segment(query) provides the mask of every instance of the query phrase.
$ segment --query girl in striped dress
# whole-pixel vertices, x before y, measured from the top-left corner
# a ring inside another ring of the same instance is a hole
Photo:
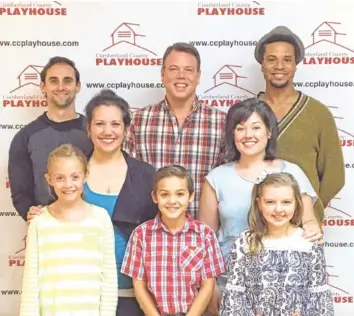
[[[23,283],[20,311],[20,316],[115,316],[118,296],[117,290],[118,286],[114,247],[114,237],[113,228],[110,217],[105,209],[86,203],[82,198],[83,188],[87,172],[87,160],[80,150],[69,144],[64,144],[53,151],[48,158],[46,180],[56,196],[56,201],[44,207],[41,215],[35,217],[30,223],[27,235],[26,261],[24,270]]]

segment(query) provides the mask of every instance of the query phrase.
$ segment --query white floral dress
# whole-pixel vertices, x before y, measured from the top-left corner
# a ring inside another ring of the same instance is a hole
[[[334,316],[333,299],[327,281],[326,266],[323,247],[309,242],[302,237],[303,229],[299,228],[292,236],[280,239],[267,239],[263,240],[264,250],[255,255],[249,253],[245,232],[241,233],[235,240],[228,260],[226,289],[222,297],[219,316],[254,316],[258,313],[262,316],[289,316],[294,314],[304,316]]]

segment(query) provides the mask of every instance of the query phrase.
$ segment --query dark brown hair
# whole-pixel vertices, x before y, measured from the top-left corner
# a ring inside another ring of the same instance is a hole
[[[276,159],[277,151],[277,142],[278,132],[277,121],[274,113],[268,104],[254,97],[233,105],[229,110],[226,117],[225,136],[226,149],[225,150],[225,161],[239,161],[241,154],[236,147],[234,137],[234,132],[237,125],[246,121],[253,113],[257,113],[261,118],[264,123],[271,134],[271,136],[267,144],[265,151],[265,160],[272,160]]]
[[[158,188],[158,184],[160,180],[171,177],[176,177],[187,180],[187,184],[189,193],[192,194],[194,193],[194,184],[193,180],[191,176],[185,168],[179,165],[168,165],[158,169],[155,175],[153,185],[153,193],[156,194]]]
[[[65,64],[73,68],[75,74],[76,84],[80,83],[80,74],[77,68],[76,67],[75,63],[71,60],[65,57],[57,56],[50,58],[47,64],[45,65],[40,74],[41,80],[41,82],[45,83],[47,72],[53,65],[58,64]]]
[[[103,106],[101,105],[108,106],[113,106],[121,110],[124,124],[125,127],[129,126],[131,121],[131,116],[130,107],[127,101],[121,97],[116,94],[113,90],[107,89],[103,89],[98,93],[94,96],[91,99],[88,103],[85,108],[85,114],[87,122],[90,125],[92,121],[93,117],[94,110],[98,107]]]

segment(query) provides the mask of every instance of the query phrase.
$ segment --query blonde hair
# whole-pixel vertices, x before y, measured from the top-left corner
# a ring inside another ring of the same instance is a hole
[[[262,195],[264,188],[269,186],[280,187],[286,186],[292,188],[295,196],[296,208],[290,223],[296,226],[300,226],[303,212],[303,205],[301,193],[296,179],[290,173],[273,173],[266,176],[266,177],[262,182],[255,184],[252,191],[251,204],[248,217],[249,230],[247,234],[247,239],[251,253],[255,254],[264,249],[263,248],[262,240],[269,232],[266,220],[264,218],[262,213],[259,209],[257,201]]]
[[[64,144],[56,148],[48,155],[47,162],[47,171],[49,171],[49,167],[52,161],[56,159],[57,158],[70,158],[74,157],[78,159],[79,159],[82,164],[85,173],[87,172],[88,168],[87,158],[85,156],[80,149],[79,149],[73,145],[68,143],[69,144]]]

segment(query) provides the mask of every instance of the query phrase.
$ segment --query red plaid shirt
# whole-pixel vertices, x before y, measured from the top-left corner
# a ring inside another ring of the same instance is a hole
[[[133,278],[147,281],[148,290],[152,293],[161,315],[180,313],[187,313],[203,280],[216,277],[225,272],[225,266],[224,259],[214,232],[206,225],[188,215],[184,227],[174,235],[170,233],[158,215],[153,219],[148,221],[136,228],[131,236],[126,249],[121,272]]]
[[[195,101],[193,109],[190,114],[186,119],[183,126],[179,127],[177,118],[169,109],[168,103],[164,100],[159,103],[135,111],[123,145],[124,150],[129,154],[134,157],[149,163],[157,169],[167,165],[176,164],[182,165],[188,170],[195,182],[195,199],[189,206],[188,210],[193,217],[197,219],[197,214],[199,210],[199,202],[201,190],[205,177],[208,173],[222,162],[223,141],[225,124],[226,117],[226,113],[206,105],[202,105],[198,100]]]

